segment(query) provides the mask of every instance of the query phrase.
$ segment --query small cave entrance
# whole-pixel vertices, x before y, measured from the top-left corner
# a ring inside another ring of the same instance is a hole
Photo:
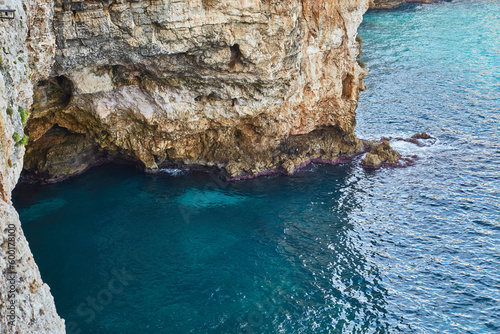
[[[231,53],[229,66],[230,68],[234,68],[237,64],[243,64],[243,56],[241,52],[239,44],[235,44],[230,47],[230,51]]]
[[[68,105],[73,95],[74,87],[73,83],[71,80],[64,76],[56,76],[55,80],[60,91],[60,100],[63,105]]]
[[[84,134],[74,133],[56,123],[39,138],[28,145],[24,159],[24,169],[22,177],[22,181],[37,182],[52,182],[84,171],[96,161],[99,157],[98,152],[98,148],[90,138]]]
[[[38,138],[27,145],[24,160],[23,170],[20,181],[22,183],[49,183],[58,182],[73,176],[78,175],[95,166],[109,163],[135,166],[143,171],[145,166],[132,152],[128,152],[124,150],[111,150],[104,147],[89,133],[80,133],[59,125],[58,123],[53,123],[53,125]],[[102,139],[110,135],[106,130],[102,130],[96,135]]]

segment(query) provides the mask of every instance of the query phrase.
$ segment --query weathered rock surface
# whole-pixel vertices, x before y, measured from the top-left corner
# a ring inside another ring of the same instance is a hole
[[[410,138],[415,139],[431,139],[432,137],[428,134],[425,132],[421,132],[423,133],[417,133],[415,134]]]
[[[355,109],[366,71],[355,62],[359,51],[357,28],[367,7],[367,0],[294,0],[287,2],[271,0],[248,0],[225,2],[195,0],[117,1],[66,3],[56,0],[54,22],[57,39],[56,56],[50,79],[37,83],[31,117],[27,127],[30,138],[26,158],[26,175],[48,181],[54,181],[81,172],[83,167],[122,157],[153,171],[165,164],[194,164],[222,168],[231,176],[254,175],[270,169],[291,170],[290,166],[313,158],[332,159],[357,152],[361,145],[354,135]],[[56,135],[51,128],[65,128],[64,138],[56,139],[57,146],[45,147],[51,143],[43,137]],[[92,149],[99,155],[88,154]]]
[[[23,1],[13,1],[16,11],[16,17],[13,21],[0,20],[0,178],[0,321],[0,333],[64,333],[64,322],[57,314],[49,288],[42,280],[22,230],[18,215],[11,202],[11,192],[17,183],[23,164],[24,146],[12,137],[22,138],[24,134],[21,113],[32,104],[32,84],[30,79],[37,80],[48,74],[54,49],[54,39],[51,33],[51,20],[42,15],[51,16],[52,6],[49,1],[39,0]]]
[[[379,144],[374,145],[365,157],[362,163],[364,167],[373,168],[377,168],[383,165],[388,164],[393,164],[397,162],[401,157],[399,153],[390,146],[389,142],[383,141]]]
[[[369,7],[372,9],[387,9],[394,8],[406,3],[428,3],[442,1],[440,0],[369,0]]]

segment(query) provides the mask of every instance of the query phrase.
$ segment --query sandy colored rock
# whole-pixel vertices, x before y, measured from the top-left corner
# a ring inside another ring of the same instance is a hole
[[[373,146],[370,151],[366,156],[363,161],[363,165],[371,167],[377,167],[384,163],[395,163],[400,159],[400,154],[390,146],[389,142],[383,140],[381,143]]]
[[[48,285],[43,283],[38,268],[35,263],[27,242],[21,228],[18,215],[13,206],[1,200],[0,205],[0,226],[2,233],[0,264],[2,271],[0,279],[0,301],[0,313],[3,317],[0,321],[0,333],[65,333],[64,322],[57,314]],[[8,256],[10,250],[9,247],[15,251],[15,257],[14,264],[10,263]],[[10,306],[14,306],[14,326],[10,327]],[[9,298],[12,294],[15,298]],[[16,274],[11,274],[12,270]]]
[[[369,166],[377,166],[381,165],[382,162],[379,156],[375,154],[369,153],[368,153],[364,159],[363,162],[364,165]]]
[[[296,165],[295,164],[293,161],[288,159],[289,160],[285,160],[282,164],[283,169],[288,173],[290,174],[291,173],[294,171]]]
[[[0,272],[0,333],[39,333],[56,334],[65,332],[64,321],[58,316],[49,288],[42,280],[22,230],[18,215],[11,202],[11,193],[17,183],[23,164],[24,146],[14,141],[13,137],[23,138],[24,133],[19,106],[27,110],[32,102],[32,80],[37,80],[48,74],[54,50],[55,41],[51,32],[51,18],[52,4],[48,1],[35,0],[23,2],[17,0],[13,1],[16,10],[16,20],[0,20],[0,104]]]
[[[432,137],[428,134],[425,132],[421,132],[423,133],[417,133],[415,134],[410,138],[415,139],[431,139]]]

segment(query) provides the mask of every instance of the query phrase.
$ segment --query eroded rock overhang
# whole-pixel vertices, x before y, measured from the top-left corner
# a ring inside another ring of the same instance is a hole
[[[93,165],[108,161],[125,161],[135,163],[149,171],[166,164],[190,164],[219,167],[230,176],[254,175],[270,169],[290,170],[309,159],[334,159],[356,153],[361,145],[354,135],[355,111],[366,71],[356,61],[360,48],[357,29],[368,6],[365,0],[332,1],[304,0],[280,1],[248,0],[235,2],[201,1],[115,1],[67,3],[55,0],[53,25],[56,36],[55,60],[50,77],[36,83],[32,113],[26,129],[30,138],[25,161],[26,176],[52,182],[79,173]]]

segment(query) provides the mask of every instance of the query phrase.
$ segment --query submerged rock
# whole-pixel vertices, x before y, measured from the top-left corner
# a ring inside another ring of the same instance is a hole
[[[391,147],[388,141],[383,141],[379,144],[373,146],[369,153],[368,152],[362,163],[363,167],[370,168],[378,168],[386,164],[393,164],[397,163],[401,156],[398,152]]]

